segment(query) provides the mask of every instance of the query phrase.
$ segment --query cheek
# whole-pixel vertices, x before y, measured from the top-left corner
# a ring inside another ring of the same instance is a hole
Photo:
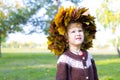
[[[74,35],[70,34],[68,36],[68,41],[70,42],[74,40]]]
[[[80,34],[83,36],[84,39],[84,33]]]

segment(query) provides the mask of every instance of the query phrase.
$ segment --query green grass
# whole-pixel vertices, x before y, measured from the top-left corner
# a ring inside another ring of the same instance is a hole
[[[56,63],[57,59],[56,58],[53,54],[45,53],[31,53],[27,54],[23,53],[3,53],[1,58],[0,59],[0,80],[55,80],[56,68]],[[97,67],[98,71],[98,73],[100,80],[120,80],[120,58],[119,58],[115,55],[95,55],[93,56],[96,62]]]
[[[35,54],[37,53],[33,54],[34,53],[30,54],[22,54],[24,53],[20,54],[5,54],[5,52],[2,56],[2,58],[0,58],[0,80],[54,80],[55,76],[56,66],[56,60],[55,56],[54,56],[50,54]]]
[[[120,57],[119,59],[117,55],[97,55],[93,57],[95,57],[95,58],[98,71],[100,80],[120,80]]]

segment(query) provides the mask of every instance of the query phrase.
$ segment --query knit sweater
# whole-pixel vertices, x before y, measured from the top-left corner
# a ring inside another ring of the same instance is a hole
[[[98,80],[98,78],[96,66],[94,60],[90,54],[86,51],[82,52],[85,54],[82,56],[74,54],[68,50],[64,52],[59,58],[57,62],[57,69],[56,76],[56,80]]]

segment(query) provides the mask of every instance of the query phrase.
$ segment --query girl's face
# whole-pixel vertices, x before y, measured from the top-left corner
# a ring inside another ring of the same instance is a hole
[[[68,27],[68,40],[69,46],[74,45],[75,46],[79,46],[83,43],[84,39],[84,33],[82,27],[83,26],[79,23],[71,23]]]

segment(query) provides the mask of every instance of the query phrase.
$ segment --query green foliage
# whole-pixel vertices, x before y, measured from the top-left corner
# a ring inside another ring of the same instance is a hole
[[[116,30],[116,26],[117,28],[119,24],[120,26],[120,12],[118,8],[115,12],[115,9],[111,9],[111,4],[115,2],[115,1],[119,1],[118,0],[112,1],[114,0],[111,0],[107,1],[109,0],[104,0],[100,8],[97,9],[96,12],[98,22],[100,22],[106,30],[106,28],[108,28],[112,29],[112,30],[114,34]]]
[[[21,26],[20,28],[20,24],[23,24],[27,22],[27,21],[33,13],[31,13],[28,9],[24,8],[17,8],[3,4],[2,5],[0,11],[0,35],[1,39],[0,37],[0,42],[5,40],[5,39],[8,35],[10,33],[19,32],[23,30]]]

